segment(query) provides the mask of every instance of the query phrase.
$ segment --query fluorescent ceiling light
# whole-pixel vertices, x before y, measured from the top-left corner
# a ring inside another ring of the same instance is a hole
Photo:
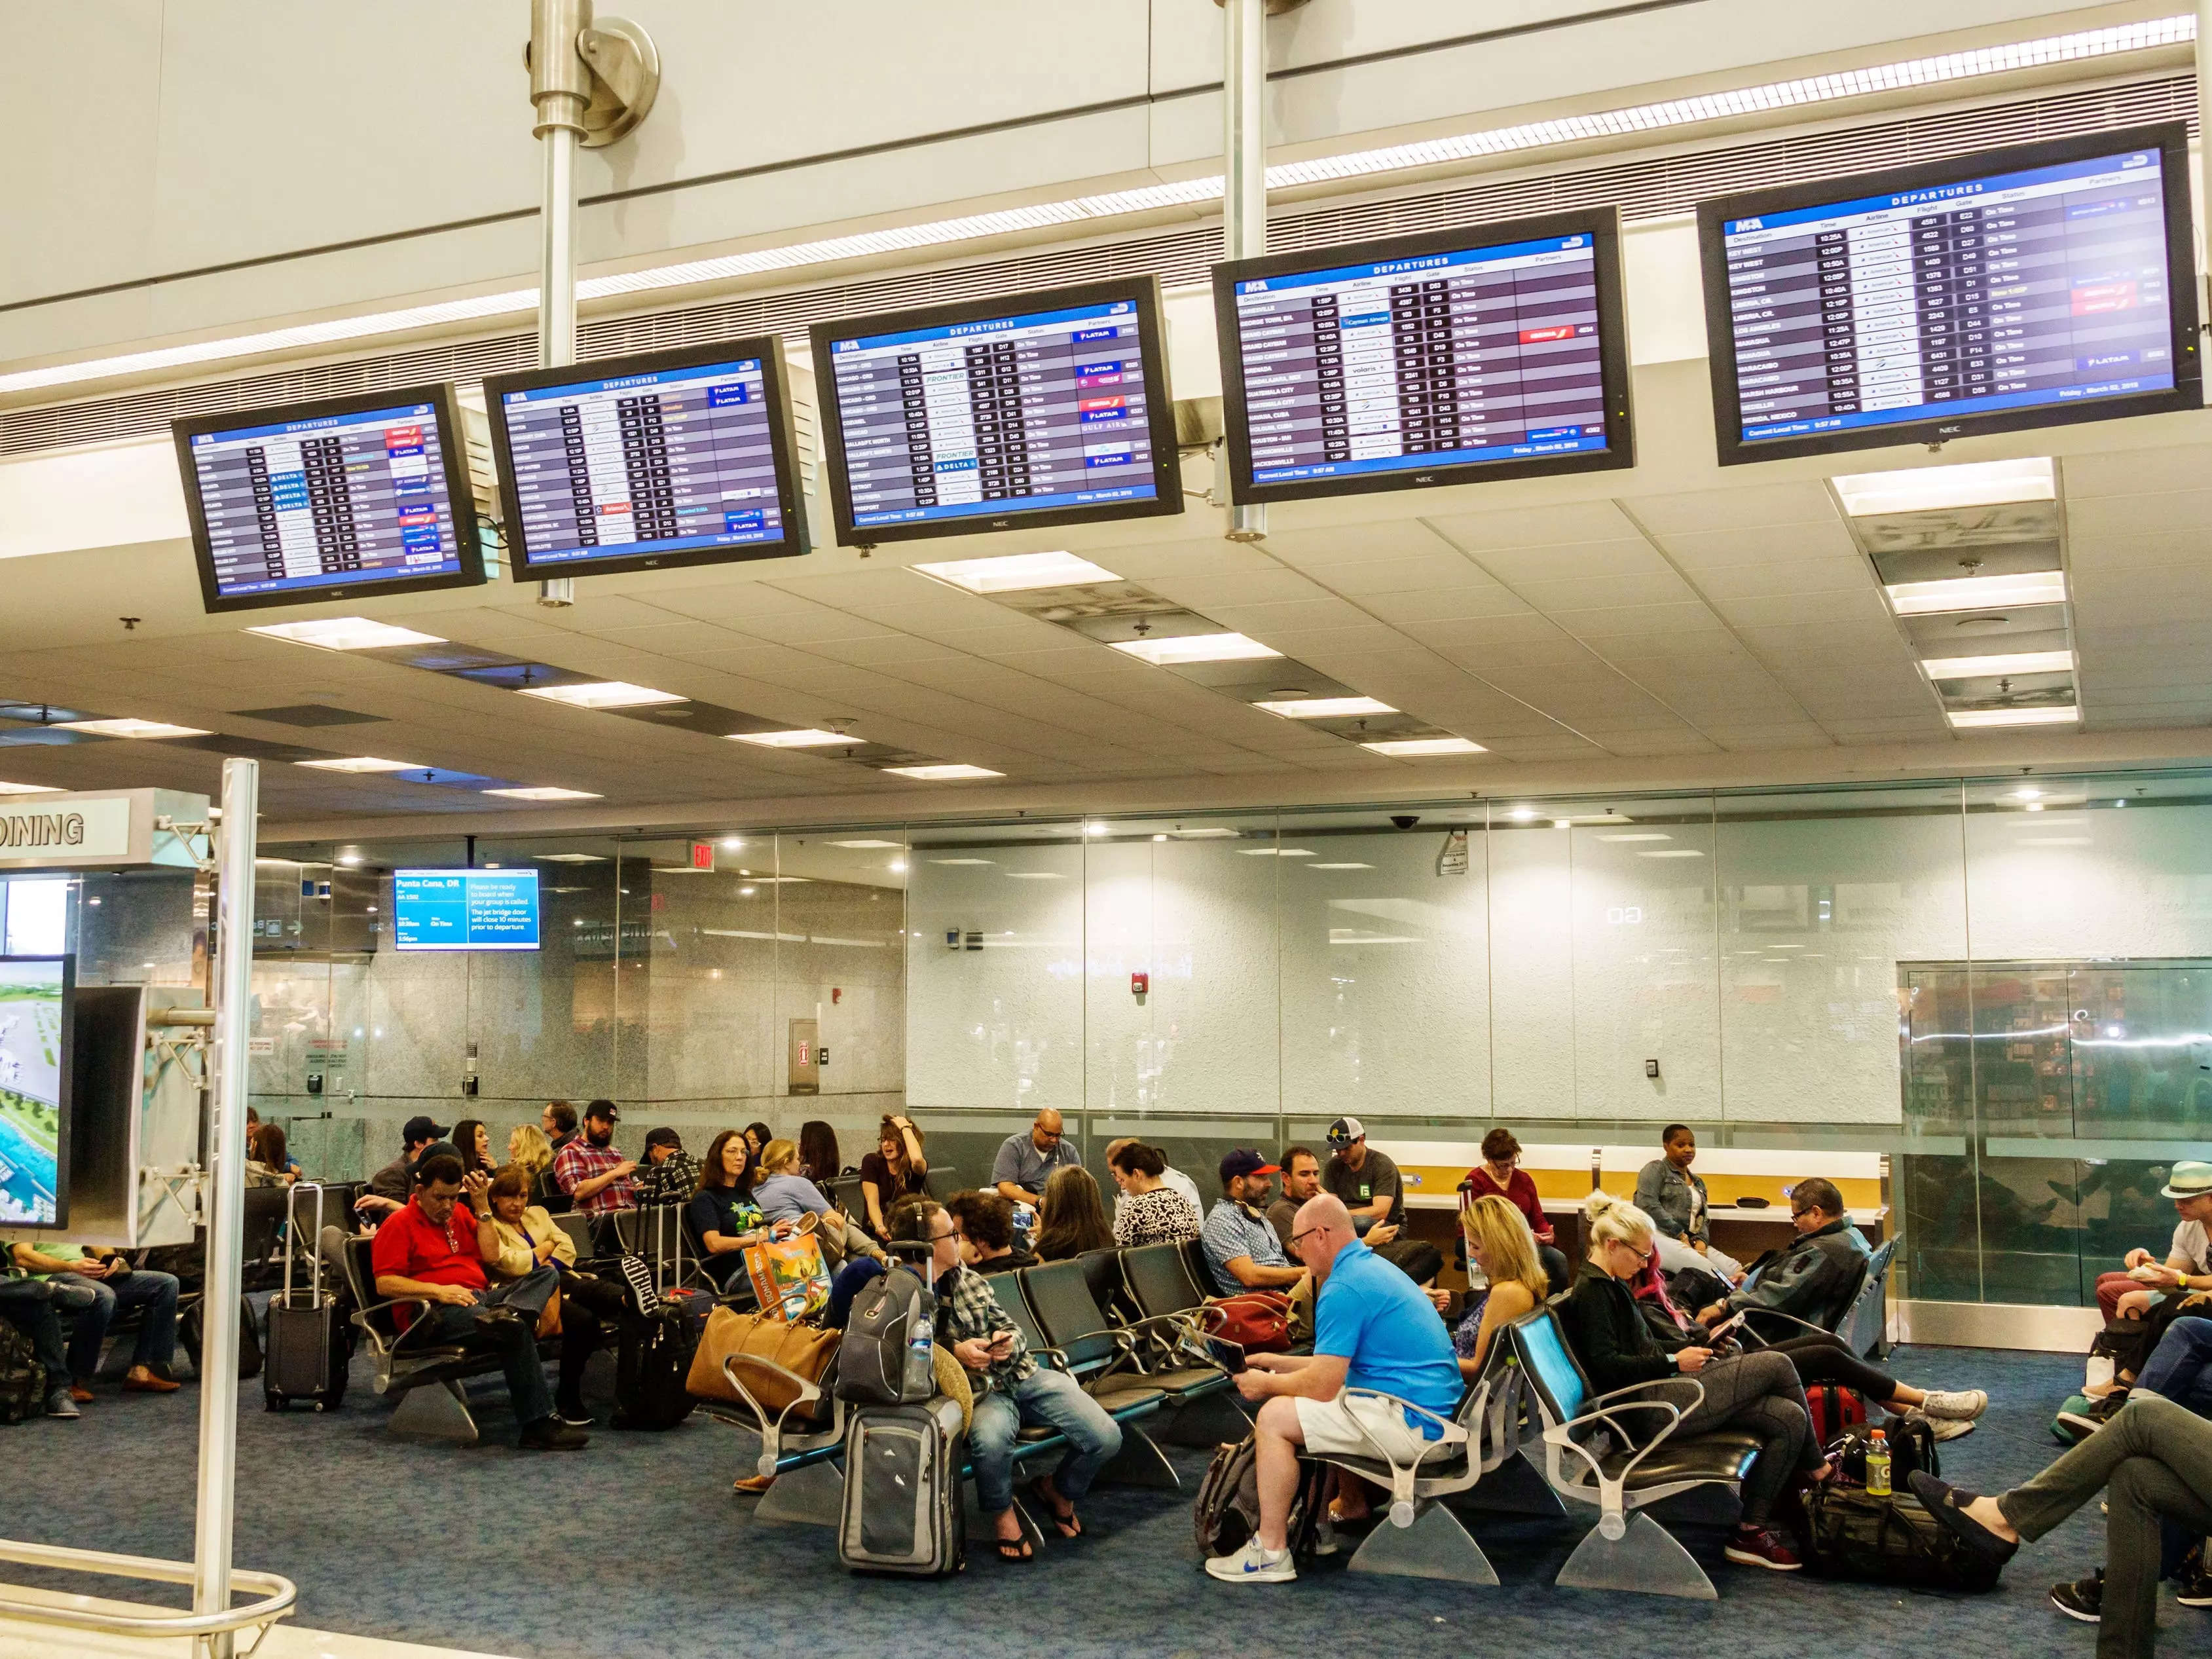
[[[335,860],[339,866],[350,868],[361,866],[364,861],[362,855],[356,852],[348,852],[338,855]]]
[[[1091,821],[1083,824],[1083,832],[1086,836],[1096,837],[1102,837],[1109,834],[1109,826],[1103,822]]]
[[[1393,757],[1416,757],[1464,755],[1487,752],[1482,745],[1461,737],[1428,738],[1376,740],[1363,743],[1360,746],[1378,754]]]
[[[896,859],[888,862],[887,868],[891,872],[896,873],[905,872],[908,867],[907,860],[903,859]]]
[[[1948,717],[1954,729],[2069,724],[2079,720],[2079,708],[2073,706],[2032,706],[2017,708],[1948,711]]]
[[[1317,697],[1257,702],[1251,706],[1269,713],[1293,719],[1319,719],[1399,713],[1395,707],[1371,697],[1354,696],[1340,697]]]
[[[1242,832],[1233,828],[1221,827],[1203,827],[1191,830],[1177,830],[1173,833],[1176,839],[1213,839],[1238,837]]]
[[[1348,870],[1368,869],[1375,867],[1370,864],[1360,862],[1322,862],[1304,866],[1314,870]]]
[[[1279,848],[1273,847],[1255,848],[1238,849],[1241,855],[1250,856],[1278,856],[1286,858],[1310,858],[1315,855],[1310,850],[1300,848]]]
[[[1600,835],[1598,838],[1601,842],[1662,842],[1671,840],[1671,836],[1662,832],[1635,832]]]
[[[721,839],[719,844],[723,850],[735,851],[742,849],[744,844],[742,838],[731,835]]]
[[[1522,806],[1512,810],[1509,816],[1513,822],[1524,824],[1533,822],[1538,815],[1534,808]]]
[[[1038,871],[1009,872],[1006,878],[1026,880],[1065,879],[1061,872]]]
[[[2055,471],[2050,458],[2027,459],[1927,467],[1838,477],[1832,480],[1847,514],[1854,517],[2056,499]]]
[[[294,763],[304,768],[344,773],[379,773],[428,769],[416,763],[399,762],[368,757],[355,757],[322,759]]]
[[[1004,774],[999,771],[964,763],[939,763],[882,769],[891,774],[921,781],[962,781],[1003,777]]]
[[[2072,671],[2075,666],[2075,655],[2069,649],[1925,660],[1923,665],[1930,679],[1955,679]]]
[[[1704,853],[1694,849],[1674,848],[1640,852],[1638,856],[1652,859],[1703,858]]]
[[[612,681],[555,686],[519,688],[522,695],[574,707],[594,709],[617,709],[674,703],[688,701],[684,696],[623,682]]]
[[[870,838],[832,841],[830,844],[842,848],[861,849],[897,849],[903,844],[896,842]]]
[[[538,861],[561,862],[566,864],[579,864],[607,861],[604,855],[596,855],[576,852],[538,855]]]
[[[1978,577],[1972,577],[1890,585],[1886,589],[1896,613],[1902,617],[2059,604],[2067,598],[2064,574],[2060,570]]]
[[[2179,15],[1672,100],[1277,164],[1266,169],[1268,189],[1286,189],[1615,137],[1644,140],[1654,131],[1789,110],[2190,43],[2195,36],[2194,15]],[[577,297],[586,302],[984,239],[1069,226],[1085,235],[1102,220],[1219,200],[1224,180],[1212,175],[799,242],[590,277],[576,283]],[[295,350],[473,321],[520,318],[538,303],[536,288],[518,289],[0,374],[0,393],[14,393],[126,374],[148,374],[243,356]]]
[[[933,859],[932,862],[941,866],[981,866],[993,865],[996,861],[985,859],[957,857],[953,858]]]
[[[211,734],[202,729],[133,718],[116,718],[58,723],[57,728],[122,738],[155,739],[206,736]]]
[[[766,747],[782,749],[811,747],[857,743],[862,741],[848,735],[816,729],[793,729],[790,730],[728,734],[729,740],[744,742]]]
[[[1114,649],[1156,665],[1173,665],[1233,660],[1279,658],[1281,653],[1238,632],[1218,633],[1111,642]]]
[[[347,617],[250,627],[245,632],[331,650],[345,651],[444,643],[441,637],[363,617]]]
[[[974,594],[990,594],[1119,581],[1119,575],[1065,550],[919,564],[911,568]]]
[[[60,793],[57,786],[36,786],[0,781],[0,794],[15,794]]]
[[[481,792],[486,795],[527,801],[540,802],[594,799],[604,798],[597,793],[556,787],[532,787],[489,789]]]

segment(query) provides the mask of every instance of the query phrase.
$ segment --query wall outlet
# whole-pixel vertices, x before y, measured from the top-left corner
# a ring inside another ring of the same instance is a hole
[[[1656,1079],[1661,1076],[1660,1061],[1654,1057],[1644,1060],[1644,1075],[1649,1079]]]

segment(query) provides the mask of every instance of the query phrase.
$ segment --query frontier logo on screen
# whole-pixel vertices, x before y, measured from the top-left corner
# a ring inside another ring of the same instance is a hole
[[[393,875],[393,943],[399,951],[535,951],[540,947],[539,873],[535,870],[417,869],[396,871]]]

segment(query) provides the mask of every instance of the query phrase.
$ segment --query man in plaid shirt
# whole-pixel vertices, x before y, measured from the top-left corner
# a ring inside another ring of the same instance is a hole
[[[637,1207],[633,1175],[636,1165],[613,1150],[612,1140],[618,1112],[611,1101],[594,1099],[586,1109],[580,1134],[561,1151],[552,1165],[556,1182],[571,1199],[578,1211],[596,1218]]]

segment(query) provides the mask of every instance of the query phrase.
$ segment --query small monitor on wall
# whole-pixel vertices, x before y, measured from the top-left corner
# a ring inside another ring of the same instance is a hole
[[[270,409],[191,416],[173,426],[206,609],[211,612],[481,584],[484,575],[464,436],[451,386],[436,386]]]
[[[1147,276],[817,325],[811,331],[830,490],[840,541],[851,544],[1182,512],[1183,501],[1156,283]]]
[[[1709,343],[1720,460],[1735,464],[2199,407],[2201,373],[2190,222],[2190,159],[2185,127],[2176,123],[2049,143],[1706,203],[1698,210]]]
[[[518,580],[802,555],[809,550],[780,340],[766,337],[487,379],[484,389],[505,516],[512,573]]]
[[[68,957],[0,957],[0,1227],[58,1228],[69,1219],[70,1148],[74,983],[74,958]]]
[[[534,868],[493,869],[430,868],[396,870],[392,875],[392,934],[394,949],[403,951],[525,951],[540,949],[540,911],[538,873]]]
[[[1632,466],[1626,347],[1615,211],[1607,209],[1233,262],[1213,270],[1232,495],[1239,502],[1261,502]]]

